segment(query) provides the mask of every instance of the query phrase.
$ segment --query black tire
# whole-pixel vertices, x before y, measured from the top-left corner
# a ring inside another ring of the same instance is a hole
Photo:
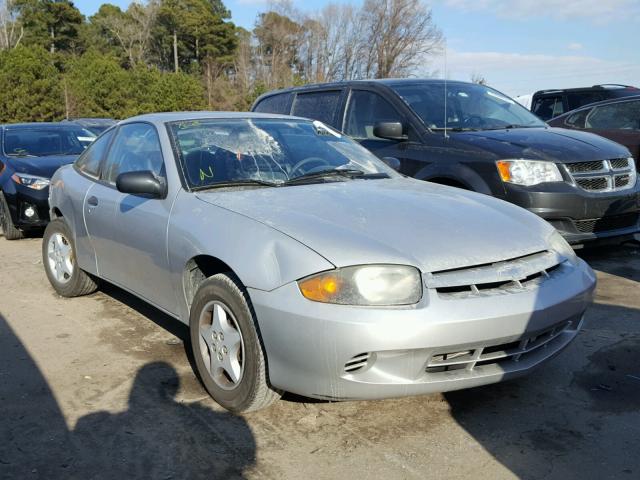
[[[58,294],[65,297],[74,297],[86,295],[94,292],[97,288],[97,283],[91,276],[78,267],[76,259],[76,250],[70,230],[63,219],[58,218],[51,221],[46,228],[44,233],[42,247],[42,258],[46,274],[51,284]],[[48,254],[48,249],[50,238],[59,233],[71,248],[72,255],[71,262],[73,266],[72,273],[64,282],[58,281],[51,267]]]
[[[0,226],[2,229],[4,236],[7,240],[16,240],[20,239],[24,237],[24,233],[20,230],[16,228],[11,217],[10,210],[3,193],[0,191]]]
[[[280,398],[282,392],[275,390],[269,385],[267,367],[264,351],[261,342],[253,309],[246,291],[234,274],[216,274],[207,279],[199,286],[192,303],[190,318],[190,334],[193,355],[198,375],[211,397],[223,407],[235,413],[249,412],[265,408]],[[221,388],[214,380],[206,366],[202,351],[200,332],[200,318],[207,305],[214,301],[223,304],[232,314],[239,329],[244,344],[243,355],[244,366],[242,375],[236,386],[229,389]]]

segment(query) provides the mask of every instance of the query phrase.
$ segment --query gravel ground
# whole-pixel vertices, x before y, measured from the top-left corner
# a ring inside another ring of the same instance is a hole
[[[40,238],[9,242],[0,236],[0,478],[102,478],[111,479],[136,478],[361,479],[464,478],[587,479],[640,478],[640,249],[637,244],[580,253],[598,271],[599,283],[595,306],[588,312],[584,329],[566,350],[528,377],[497,385],[446,394],[368,402],[325,403],[289,396],[267,410],[242,416],[231,416],[210,399],[193,375],[182,339],[187,339],[186,327],[115,287],[107,286],[89,297],[67,300],[53,294],[40,264]]]

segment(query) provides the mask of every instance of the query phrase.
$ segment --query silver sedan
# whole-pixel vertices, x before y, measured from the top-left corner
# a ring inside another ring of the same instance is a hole
[[[102,134],[73,165],[60,168],[52,179],[50,194],[51,219],[42,243],[45,270],[54,289],[63,296],[78,296],[95,291],[99,279],[118,285],[188,325],[197,371],[206,389],[219,404],[236,413],[266,407],[285,391],[311,397],[334,400],[383,398],[458,389],[497,382],[527,372],[561,350],[576,336],[595,287],[595,275],[549,224],[529,212],[489,196],[406,178],[349,139],[318,121],[268,115],[201,112],[146,115],[126,120]]]

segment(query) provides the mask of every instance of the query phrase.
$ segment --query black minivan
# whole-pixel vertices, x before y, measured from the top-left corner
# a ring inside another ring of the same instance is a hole
[[[399,160],[399,171],[408,176],[492,195],[524,207],[549,221],[574,245],[605,238],[630,239],[640,230],[640,186],[637,181],[636,165],[625,147],[594,134],[550,127],[515,101],[494,89],[482,85],[455,81],[407,79],[386,79],[310,85],[266,93],[258,98],[251,109],[256,112],[287,114],[319,120],[349,135],[381,158],[391,157]]]

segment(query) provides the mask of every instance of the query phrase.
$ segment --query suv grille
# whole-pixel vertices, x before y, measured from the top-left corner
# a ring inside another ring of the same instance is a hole
[[[575,220],[574,223],[577,230],[582,233],[595,233],[632,227],[638,224],[640,218],[640,214],[635,213],[621,215],[611,216],[593,219],[581,220]]]
[[[621,158],[599,161],[581,162],[564,165],[576,185],[586,191],[595,192],[607,192],[623,190],[631,188],[635,185],[636,179],[636,171],[633,159]]]
[[[429,273],[425,275],[425,283],[428,288],[436,291],[441,298],[454,298],[505,293],[511,293],[539,284],[551,276],[552,272],[559,267],[564,259],[555,252],[547,251],[540,252],[508,260],[487,264]]]

